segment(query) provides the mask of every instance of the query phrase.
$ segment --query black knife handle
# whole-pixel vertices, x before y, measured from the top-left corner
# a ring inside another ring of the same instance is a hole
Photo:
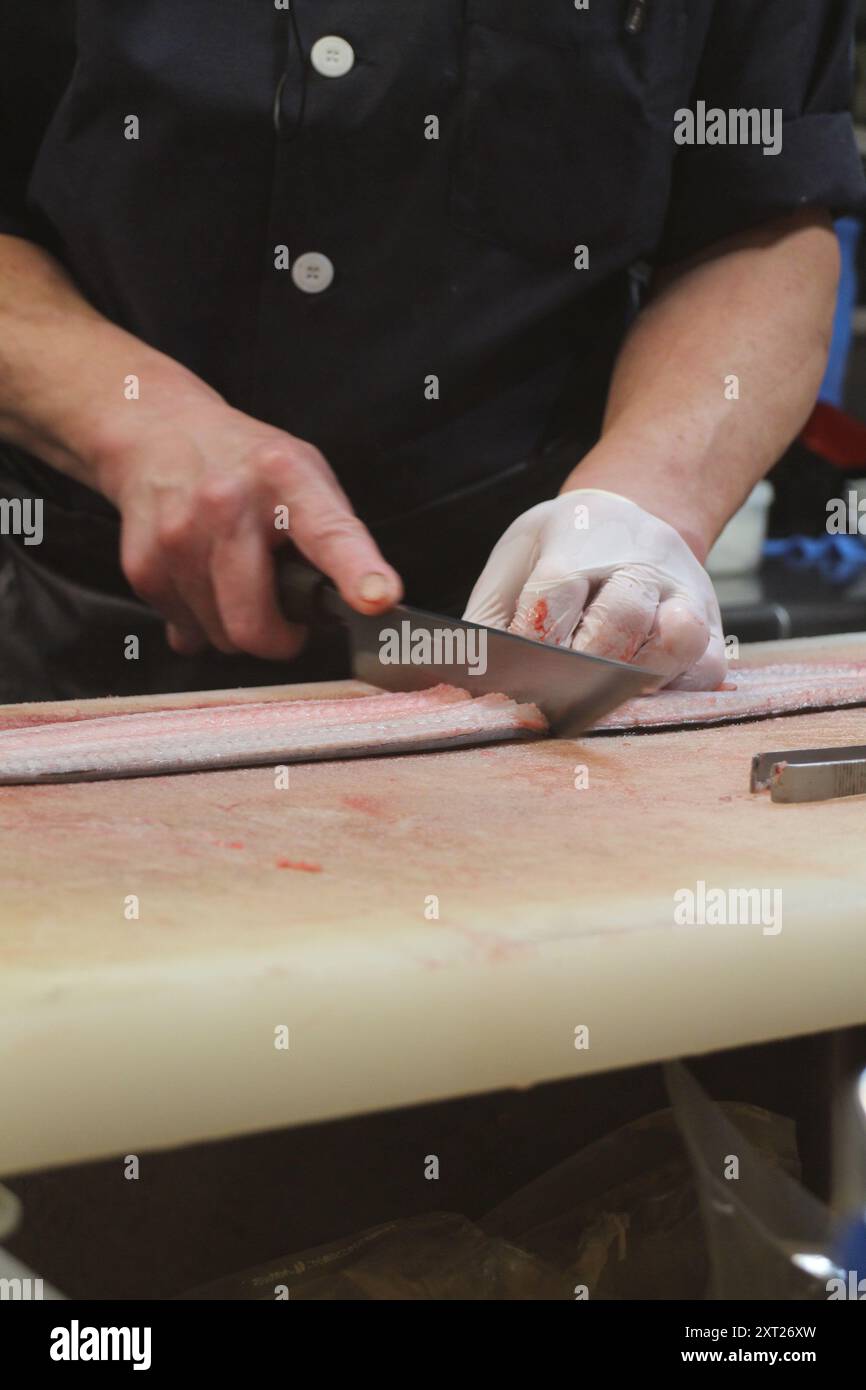
[[[289,621],[304,625],[319,624],[338,619],[343,603],[324,575],[316,569],[278,554],[276,558],[278,594],[283,613]]]

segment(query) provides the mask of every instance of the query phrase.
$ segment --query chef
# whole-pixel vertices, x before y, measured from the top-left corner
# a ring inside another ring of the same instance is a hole
[[[341,675],[339,648],[286,623],[275,598],[274,557],[287,544],[325,572],[360,612],[383,613],[399,595],[443,611],[466,615],[546,641],[653,666],[678,685],[711,689],[724,675],[719,609],[703,564],[717,533],[805,422],[822,376],[838,275],[832,215],[859,206],[865,189],[848,111],[853,0],[414,0],[84,0],[37,7],[0,0],[0,609],[0,701]]]

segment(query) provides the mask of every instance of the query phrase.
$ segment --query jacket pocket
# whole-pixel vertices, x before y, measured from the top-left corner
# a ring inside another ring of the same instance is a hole
[[[450,195],[450,218],[462,229],[507,246],[532,259],[564,261],[578,244],[606,255],[613,245],[620,265],[647,252],[661,233],[669,192],[673,151],[673,112],[689,88],[683,73],[686,25],[684,0],[591,0],[588,10],[577,10],[571,0],[466,0],[461,99]]]

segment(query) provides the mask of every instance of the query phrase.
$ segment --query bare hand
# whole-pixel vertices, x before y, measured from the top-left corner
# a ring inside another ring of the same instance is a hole
[[[304,631],[283,618],[276,597],[273,551],[290,540],[308,560],[332,579],[344,598],[361,613],[383,612],[402,596],[401,582],[354,511],[326,460],[314,446],[231,408],[215,393],[205,392],[166,411],[165,421],[141,421],[135,433],[103,448],[96,470],[98,486],[120,510],[122,520],[121,565],[133,589],[166,618],[168,642],[176,652],[191,654],[209,642],[223,652],[245,651],[268,659],[289,659],[299,652]]]

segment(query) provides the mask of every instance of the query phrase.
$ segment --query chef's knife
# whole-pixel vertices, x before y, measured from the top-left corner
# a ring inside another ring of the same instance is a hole
[[[320,573],[296,562],[281,559],[278,568],[280,599],[289,620],[310,626],[339,621],[349,630],[353,676],[383,689],[403,692],[425,689],[444,682],[478,695],[499,691],[518,701],[535,703],[544,712],[553,735],[572,739],[629,698],[656,690],[666,678],[627,664],[528,639],[471,622],[399,604],[374,618],[357,613]]]

